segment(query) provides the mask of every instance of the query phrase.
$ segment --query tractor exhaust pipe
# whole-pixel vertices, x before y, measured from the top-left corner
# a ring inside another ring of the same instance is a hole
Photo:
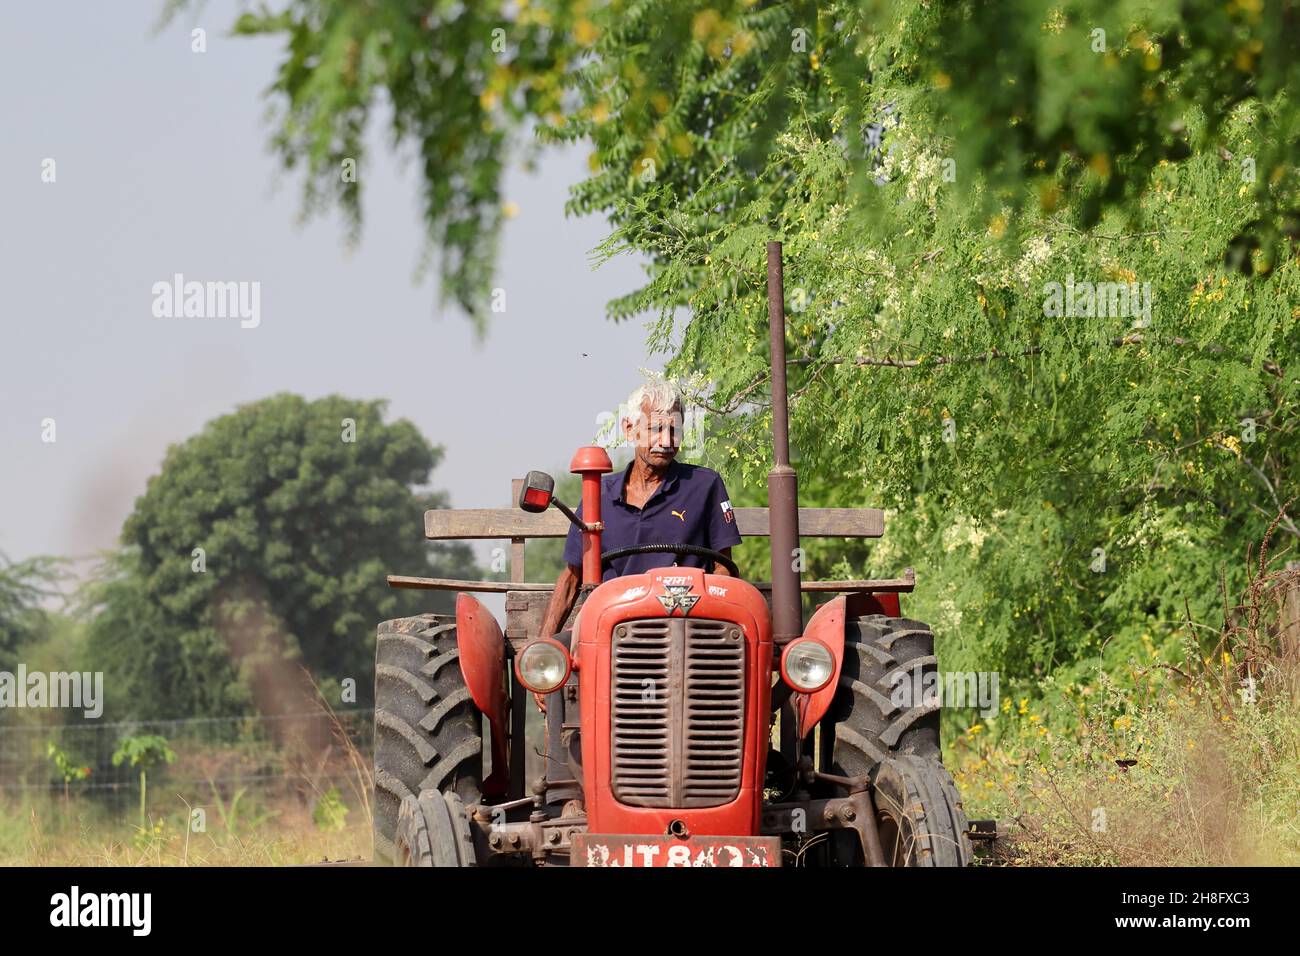
[[[803,630],[799,544],[797,475],[789,460],[789,452],[782,242],[775,241],[767,243],[767,286],[769,311],[774,464],[768,475],[771,562],[773,641],[779,647],[800,636]]]

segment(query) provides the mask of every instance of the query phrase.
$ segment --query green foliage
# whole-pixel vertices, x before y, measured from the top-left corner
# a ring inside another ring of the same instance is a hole
[[[107,562],[105,575],[90,597],[98,612],[90,627],[88,655],[92,669],[105,671],[108,705],[117,719],[231,715],[292,709],[302,666],[323,682],[355,679],[359,705],[367,704],[373,685],[374,622],[430,609],[428,596],[387,588],[386,572],[468,577],[473,562],[466,546],[429,547],[420,536],[424,509],[446,506],[445,494],[422,490],[441,455],[409,421],[383,422],[384,403],[331,396],[311,402],[287,393],[257,402],[210,422],[200,434],[171,449],[123,528],[123,548]],[[355,441],[344,441],[345,418],[355,422]]]
[[[147,771],[161,764],[170,764],[176,762],[177,756],[163,736],[151,734],[125,736],[120,739],[111,758],[113,766],[125,765]]]
[[[85,780],[91,776],[92,772],[91,767],[82,765],[72,759],[70,755],[53,741],[48,741],[47,746],[47,755],[55,767],[58,774],[66,786],[75,781]]]
[[[674,354],[669,372],[708,374],[707,406],[731,416],[702,457],[723,464],[732,484],[759,488],[771,461],[764,242],[785,241],[792,430],[805,504],[886,505],[888,537],[876,548],[811,547],[814,572],[827,576],[891,575],[912,564],[922,582],[908,613],[935,621],[946,668],[996,669],[1015,681],[1131,649],[1146,634],[1168,650],[1182,618],[1213,619],[1223,574],[1240,583],[1240,559],[1293,492],[1294,436],[1297,263],[1285,236],[1294,202],[1292,115],[1284,92],[1293,67],[1255,7],[1017,4],[749,5],[696,6],[689,40],[635,3],[603,37],[581,83],[589,98],[608,94],[608,118],[582,130],[597,142],[602,172],[574,191],[575,208],[610,209],[616,228],[603,253],[637,252],[654,260],[646,287],[610,305],[613,318],[650,308],[661,315],[649,344]],[[1048,289],[1071,280],[1151,285],[1151,316],[1052,309]],[[642,104],[659,99],[663,118],[654,178],[635,176],[635,160],[655,137]],[[812,37],[802,58],[791,55],[791,32],[806,27]],[[1108,53],[1092,52],[1094,25],[1108,30]],[[1233,65],[1211,79],[1205,60]]]
[[[1209,628],[1220,636],[1213,652],[1207,655],[1185,634],[1181,657],[1172,665],[1149,643],[1126,650],[1121,665],[1042,680],[1040,699],[1004,697],[1000,711],[948,737],[947,760],[963,792],[968,814],[1013,822],[1000,836],[998,854],[1003,861],[1034,865],[1293,865],[1300,857],[1300,815],[1293,797],[1300,782],[1300,678],[1294,653],[1277,634],[1294,625],[1295,572],[1255,570],[1246,592],[1229,608],[1229,624]]]
[[[236,35],[276,38],[284,43],[285,56],[268,91],[275,127],[271,144],[287,169],[303,169],[305,211],[314,212],[336,205],[345,213],[353,237],[359,232],[362,215],[361,193],[368,174],[364,142],[367,126],[376,115],[387,119],[392,142],[414,154],[423,181],[421,201],[431,254],[436,252],[444,299],[454,299],[483,329],[500,225],[508,212],[501,198],[501,178],[521,128],[539,116],[561,116],[561,75],[594,29],[576,5],[556,0],[531,0],[510,20],[506,0],[412,4],[406,0],[385,0],[359,5],[349,0],[292,0],[278,9],[243,12],[232,27]],[[189,3],[172,0],[166,6],[169,18]]]
[[[1079,667],[1148,639],[1170,653],[1178,620],[1209,618],[1223,586],[1240,584],[1240,558],[1294,493],[1298,265],[1292,240],[1300,231],[1296,81],[1297,3],[1205,0],[950,2],[577,0],[528,5],[506,32],[521,44],[547,17],[581,43],[549,45],[530,66],[558,98],[514,115],[538,122],[541,141],[591,144],[591,176],[573,189],[571,211],[605,213],[614,229],[601,254],[635,253],[648,261],[648,283],[609,304],[612,319],[657,311],[648,345],[671,355],[670,374],[707,376],[702,402],[725,419],[699,458],[723,470],[736,501],[762,486],[769,461],[764,243],[785,241],[792,427],[805,504],[883,505],[891,512],[887,539],[877,548],[810,545],[814,572],[897,573],[899,563],[917,567],[922,585],[907,607],[939,625],[946,664],[1000,669],[1024,682],[1053,669]],[[284,76],[300,71],[299,54],[322,83],[346,82],[348,69],[326,73],[311,53],[344,36],[334,3],[297,3],[281,28],[298,30]],[[1050,285],[1072,281],[1150,287],[1151,312],[1052,306]],[[346,100],[305,97],[323,142],[367,115]],[[445,48],[471,92],[491,100],[494,80],[474,42]],[[350,22],[359,46],[390,43],[393,2]],[[399,115],[442,110],[442,88],[399,87]],[[453,122],[421,130],[472,157]],[[314,152],[290,136],[284,155],[307,160]],[[1280,524],[1289,543],[1300,531],[1288,516]]]
[[[139,770],[140,791],[139,810],[139,831],[137,839],[146,843],[156,840],[162,833],[162,821],[158,821],[151,829],[148,824],[146,812],[148,788],[148,772],[156,766],[172,764],[178,758],[163,736],[150,734],[137,734],[124,737],[120,739],[111,759],[113,766],[120,766],[124,763]]]
[[[350,811],[342,799],[341,795],[336,787],[332,787],[319,797],[313,809],[312,817],[315,825],[321,830],[331,832],[338,832],[346,829],[346,817]]]
[[[0,552],[0,669],[11,670],[16,663],[20,648],[42,640],[50,634],[51,615],[41,604],[57,594],[53,587],[62,577],[62,564],[57,558],[38,557],[16,563]]]
[[[213,781],[209,780],[212,805],[216,809],[223,827],[228,834],[235,836],[255,834],[270,821],[279,815],[279,811],[261,806],[255,795],[245,804],[245,798],[249,797],[248,787],[237,787],[228,801],[223,799],[220,791]]]

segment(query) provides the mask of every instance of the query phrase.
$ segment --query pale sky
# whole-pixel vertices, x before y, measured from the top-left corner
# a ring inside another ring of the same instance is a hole
[[[639,381],[638,366],[662,369],[663,356],[646,359],[642,320],[616,325],[603,318],[604,302],[637,286],[644,273],[627,258],[592,271],[588,253],[607,233],[602,218],[565,219],[566,188],[583,174],[586,150],[547,154],[538,175],[510,174],[506,195],[521,211],[507,226],[497,282],[506,292],[507,313],[495,316],[485,343],[475,346],[470,322],[456,311],[438,312],[432,279],[413,282],[422,247],[416,167],[390,152],[386,127],[371,130],[371,152],[360,169],[366,223],[359,248],[349,251],[337,216],[298,223],[301,181],[270,156],[263,92],[272,79],[281,41],[224,36],[240,4],[213,1],[154,36],[161,0],[109,4],[61,1],[11,5],[0,28],[0,257],[6,307],[0,358],[0,548],[15,560],[38,554],[85,556],[113,545],[123,521],[170,443],[184,440],[212,418],[275,392],[390,399],[390,418],[406,417],[446,453],[432,483],[450,493],[453,507],[502,507],[512,478],[534,467],[560,472],[577,446],[591,442],[599,412],[613,409]],[[180,273],[193,280],[260,282],[260,326],[245,330],[237,319],[158,319],[152,315],[152,285]],[[190,29],[207,29],[207,53],[191,52]],[[42,422],[55,419],[57,442],[42,443]],[[57,181],[42,183],[42,163],[54,159]]]

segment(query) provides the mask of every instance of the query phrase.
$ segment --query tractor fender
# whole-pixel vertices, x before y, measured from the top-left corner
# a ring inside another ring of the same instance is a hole
[[[827,712],[836,693],[844,655],[844,631],[846,615],[846,595],[840,595],[820,606],[809,621],[802,636],[818,639],[829,648],[834,659],[834,672],[831,680],[824,688],[811,694],[793,693],[791,699],[797,721],[796,732],[800,739],[806,737]]]
[[[470,594],[461,591],[457,596],[455,617],[460,669],[474,705],[487,717],[491,730],[492,772],[482,783],[484,794],[497,795],[505,794],[508,781],[508,742],[507,703],[504,685],[505,673],[505,639],[498,622],[481,602]]]

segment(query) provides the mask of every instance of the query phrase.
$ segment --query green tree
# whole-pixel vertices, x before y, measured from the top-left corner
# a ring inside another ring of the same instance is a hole
[[[591,177],[574,187],[571,211],[604,213],[614,228],[603,254],[635,253],[650,261],[648,283],[609,304],[611,318],[657,311],[648,346],[672,356],[669,372],[707,377],[698,400],[728,420],[702,459],[724,470],[738,500],[768,469],[767,355],[763,244],[777,237],[786,243],[793,437],[809,503],[880,503],[891,511],[888,538],[872,549],[818,547],[818,564],[894,574],[898,562],[916,565],[923,583],[911,606],[940,627],[948,666],[995,667],[1024,678],[1108,655],[1112,662],[1170,647],[1185,615],[1213,621],[1222,575],[1240,578],[1244,553],[1294,495],[1298,198],[1297,3],[1073,0],[818,2],[631,0],[590,3],[543,5],[556,24],[584,21],[590,56],[560,44],[542,75],[560,77],[562,114],[524,110],[543,140],[591,144]],[[365,115],[318,98],[314,118],[325,131]],[[318,14],[348,6],[323,1],[293,5],[308,34],[325,36]],[[490,82],[460,46],[442,47],[485,94]],[[396,1],[378,6],[406,21],[419,15]],[[1080,301],[1061,293],[1076,280],[1093,290]],[[1285,513],[1278,528],[1288,543],[1300,530]],[[1102,309],[1094,293],[1102,282],[1113,286]]]
[[[144,734],[127,736],[120,739],[111,759],[113,766],[120,766],[125,763],[131,768],[138,769],[140,786],[139,823],[142,832],[146,830],[147,823],[146,810],[148,773],[156,766],[172,764],[176,761],[177,757],[165,738],[159,735]]]
[[[422,179],[421,205],[429,239],[429,258],[436,258],[444,298],[456,301],[483,329],[501,222],[510,213],[501,196],[501,178],[514,147],[527,146],[518,133],[537,117],[561,118],[564,70],[594,38],[595,28],[581,10],[587,5],[556,0],[409,3],[405,0],[380,0],[362,6],[348,0],[290,0],[274,12],[266,8],[241,14],[232,29],[236,35],[274,37],[285,41],[285,57],[268,92],[276,126],[271,145],[288,169],[303,169],[305,211],[312,213],[335,205],[344,212],[351,236],[358,236],[362,218],[362,191],[367,178],[365,131],[376,115],[386,119],[392,143],[416,155]],[[183,0],[167,0],[164,23],[190,4]],[[506,13],[513,5],[519,12],[510,20]]]
[[[61,747],[52,740],[47,742],[46,755],[54,765],[56,771],[63,781],[63,799],[66,807],[70,800],[70,790],[72,782],[87,780],[92,774],[92,768],[76,761]]]
[[[49,630],[50,616],[42,603],[58,594],[54,587],[62,576],[62,566],[58,559],[47,557],[38,557],[15,563],[0,552],[0,669],[12,669],[21,647],[34,643],[45,637]]]
[[[92,598],[99,610],[91,625],[88,652],[94,669],[105,671],[107,706],[115,717],[151,718],[284,711],[302,703],[299,667],[305,667],[332,696],[346,678],[355,681],[357,704],[367,703],[372,695],[374,624],[381,619],[450,606],[449,598],[387,588],[386,572],[470,576],[474,565],[465,545],[431,546],[421,538],[423,511],[447,506],[444,493],[422,490],[442,455],[407,421],[383,422],[385,403],[332,396],[312,401],[282,393],[211,421],[198,435],[169,449],[159,474],[152,477],[123,528],[123,548],[111,558]]]

